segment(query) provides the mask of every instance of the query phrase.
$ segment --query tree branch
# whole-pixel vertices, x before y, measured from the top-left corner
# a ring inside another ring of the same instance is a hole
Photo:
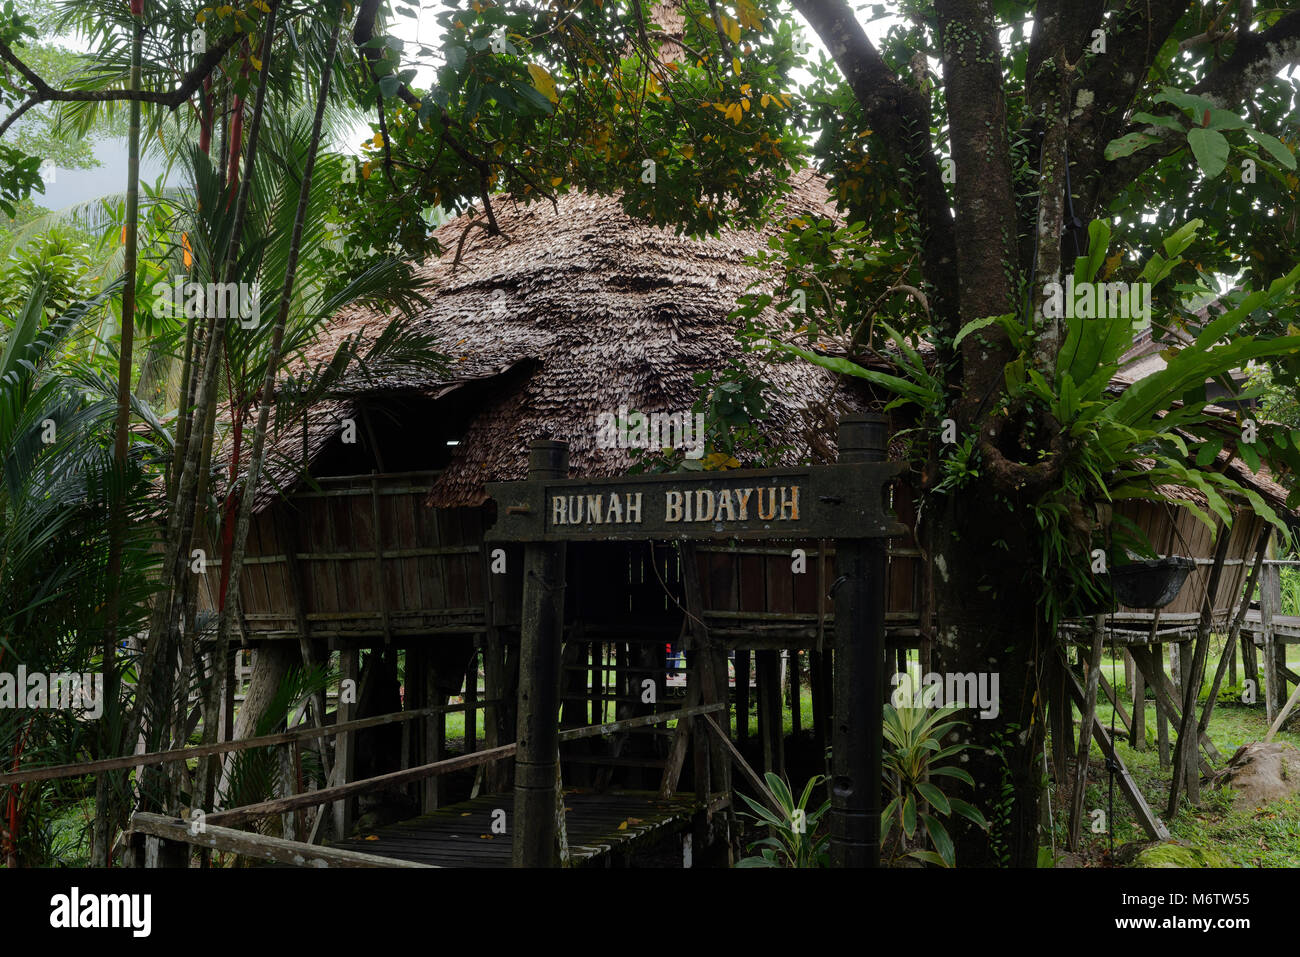
[[[915,181],[900,180],[900,187],[919,215],[922,244],[922,272],[932,288],[932,307],[941,327],[949,335],[955,335],[960,320],[957,269],[957,251],[952,215],[939,164],[929,137],[931,118],[928,97],[902,83],[868,39],[846,0],[794,0],[794,5],[825,43],[870,126],[886,145],[892,169],[901,170],[910,165],[916,170]]]
[[[32,106],[45,102],[88,102],[133,101],[159,104],[174,110],[189,99],[232,47],[244,36],[236,32],[209,49],[193,68],[184,75],[179,86],[167,92],[120,90],[65,90],[52,88],[49,84],[17,56],[7,44],[0,42],[0,59],[12,65],[34,87],[34,92],[18,111],[6,119],[0,127],[0,135],[24,112]]]

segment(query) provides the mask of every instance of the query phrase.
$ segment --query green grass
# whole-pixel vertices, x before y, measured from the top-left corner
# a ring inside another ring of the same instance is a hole
[[[1300,867],[1300,800],[1273,804],[1259,810],[1233,810],[1230,791],[1203,785],[1200,806],[1193,809],[1186,801],[1172,820],[1166,817],[1172,769],[1159,767],[1154,704],[1149,698],[1145,709],[1148,746],[1139,752],[1130,747],[1121,722],[1116,718],[1118,752],[1155,814],[1167,824],[1174,839],[1218,851],[1238,867]],[[1211,739],[1226,761],[1241,744],[1262,740],[1268,729],[1261,692],[1257,704],[1250,706],[1226,700],[1222,691],[1208,729]],[[1086,792],[1084,831],[1080,854],[1091,862],[1097,862],[1108,845],[1108,835],[1091,833],[1091,811],[1108,807],[1108,778],[1100,748],[1091,743],[1089,781]],[[1116,783],[1113,820],[1116,848],[1127,842],[1148,840]],[[1052,787],[1052,805],[1057,852],[1063,852],[1066,830],[1063,790]],[[1121,703],[1130,710],[1122,663],[1110,657],[1108,648],[1102,667],[1107,680],[1118,685]],[[1293,719],[1274,738],[1300,747],[1300,721]],[[1099,695],[1098,718],[1110,728],[1113,709],[1103,693]],[[1213,655],[1206,668],[1207,676],[1201,698],[1203,704],[1219,658]],[[1300,648],[1289,646],[1288,666],[1296,671]]]

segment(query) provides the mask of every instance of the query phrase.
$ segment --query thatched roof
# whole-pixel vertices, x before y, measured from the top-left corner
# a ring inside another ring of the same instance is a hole
[[[700,393],[693,374],[722,367],[741,352],[729,314],[740,296],[762,273],[742,261],[766,241],[767,232],[727,231],[714,238],[694,239],[632,221],[616,199],[575,193],[551,203],[501,204],[495,211],[503,236],[491,237],[478,228],[469,233],[458,267],[451,251],[419,268],[430,280],[430,304],[416,319],[454,359],[453,375],[378,384],[380,390],[406,390],[433,398],[471,382],[495,378],[433,491],[432,504],[449,508],[484,503],[484,482],[524,478],[529,442],[541,437],[568,441],[572,476],[602,477],[623,474],[633,461],[626,450],[597,448],[596,416],[626,407],[644,412],[687,412]],[[791,447],[786,460],[834,458],[834,417],[863,406],[853,387],[820,368],[801,362],[766,366],[762,374],[774,384],[768,440]],[[277,436],[268,481],[259,491],[259,508],[292,483],[305,455],[309,464],[338,434],[340,422],[375,385],[357,384],[357,394],[315,407],[309,416],[305,445],[301,424]],[[392,317],[370,309],[355,309],[339,315],[304,356],[310,364],[327,360],[344,337],[379,328]],[[802,173],[784,205],[770,220],[773,231],[795,215],[833,216],[822,180]],[[454,251],[470,220],[465,215],[438,229],[442,247]]]

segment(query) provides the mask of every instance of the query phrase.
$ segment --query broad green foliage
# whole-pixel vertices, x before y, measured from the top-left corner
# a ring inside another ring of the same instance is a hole
[[[634,463],[628,470],[630,474],[679,470],[692,471],[776,467],[790,449],[775,444],[763,431],[763,425],[770,417],[767,397],[772,387],[760,374],[738,361],[734,360],[721,370],[696,373],[693,379],[702,392],[690,411],[692,415],[702,414],[704,426],[703,452],[699,458],[686,458],[686,449],[630,449]]]
[[[1007,335],[1018,355],[1004,367],[1006,390],[992,411],[1005,417],[1042,409],[1059,429],[1062,442],[1055,453],[1065,460],[1060,484],[1031,504],[1042,534],[1041,575],[1055,586],[1041,593],[1052,621],[1104,597],[1087,559],[1093,548],[1106,546],[1081,528],[1079,504],[1100,517],[1109,503],[1134,497],[1168,502],[1188,509],[1213,530],[1215,516],[1230,525],[1233,499],[1248,504],[1285,533],[1285,525],[1256,492],[1210,467],[1225,446],[1255,470],[1265,461],[1280,471],[1300,471],[1300,435],[1285,425],[1256,422],[1251,442],[1237,424],[1206,413],[1205,383],[1256,361],[1292,362],[1300,352],[1300,335],[1267,338],[1237,334],[1249,316],[1286,306],[1300,277],[1300,266],[1260,290],[1240,289],[1220,298],[1222,311],[1197,330],[1194,346],[1165,350],[1166,367],[1116,393],[1109,386],[1139,327],[1127,316],[1064,319],[1064,339],[1050,379],[1034,365],[1035,332],[1014,314],[971,320],[954,336],[954,346],[995,326]],[[853,316],[829,290],[843,288],[845,269],[830,255],[811,268],[796,241],[774,242],[778,255],[761,252],[754,260],[770,268],[773,262],[788,262],[778,294],[750,293],[737,312],[747,322],[743,334],[758,347],[800,357],[835,372],[860,378],[895,396],[888,406],[913,405],[926,422],[937,422],[943,411],[942,370],[929,365],[905,336],[884,322],[875,322],[895,373],[795,344],[806,337],[817,346],[817,327],[833,333],[852,328]],[[1175,274],[1197,242],[1203,223],[1194,220],[1174,231],[1133,275],[1156,286]],[[932,488],[935,494],[954,493],[980,476],[980,455],[971,435],[964,436],[941,452],[942,479]],[[1108,279],[1110,227],[1103,221],[1091,223],[1089,253],[1075,261],[1075,284]],[[819,279],[821,323],[798,312],[790,295],[799,275],[814,268]],[[1118,519],[1113,531],[1120,546],[1149,555],[1152,547]],[[1210,511],[1186,498],[1168,498],[1156,488],[1172,484],[1200,492]],[[784,327],[775,332],[763,311],[774,306]],[[925,447],[914,449],[918,467],[925,465]],[[872,314],[857,314],[859,324],[873,323]]]
[[[744,815],[769,828],[769,836],[749,844],[749,850],[760,849],[757,855],[741,859],[735,866],[743,868],[764,867],[791,867],[802,868],[827,866],[829,862],[827,847],[830,836],[828,831],[818,835],[818,825],[831,806],[829,800],[814,810],[809,810],[809,802],[813,792],[825,779],[819,775],[810,777],[797,801],[786,780],[771,771],[765,773],[767,788],[780,808],[780,813],[744,794],[739,796],[752,808],[754,813]]]
[[[576,188],[606,194],[618,192],[630,213],[692,233],[711,232],[730,222],[753,222],[781,189],[798,157],[789,71],[796,65],[791,24],[778,18],[775,4],[752,0],[727,5],[720,32],[707,14],[687,18],[685,44],[691,51],[668,63],[664,35],[645,19],[650,6],[634,0],[546,4],[508,2],[455,4],[436,18],[445,31],[440,47],[423,47],[442,61],[432,88],[407,90],[415,71],[400,70],[403,42],[389,35],[369,42],[379,54],[376,96],[383,98],[385,124],[376,123],[355,188],[340,204],[345,213],[366,211],[363,242],[383,250],[397,243],[410,250],[429,249],[424,209],[460,212],[485,191],[528,200],[550,199]]]
[[[1182,92],[1172,87],[1166,87],[1151,101],[1156,104],[1169,103],[1181,110],[1181,116],[1156,115],[1143,111],[1134,112],[1134,122],[1151,124],[1169,129],[1186,137],[1187,144],[1206,177],[1215,178],[1225,171],[1231,148],[1239,150],[1243,157],[1285,183],[1285,171],[1296,171],[1296,158],[1287,145],[1270,134],[1254,129],[1237,114],[1219,107],[1207,98]],[[1125,156],[1159,143],[1160,138],[1144,132],[1128,133],[1108,144],[1105,155],[1108,160]],[[1241,131],[1243,143],[1231,145],[1226,133]]]
[[[0,351],[0,591],[0,664],[9,673],[20,662],[31,672],[104,672],[96,651],[105,629],[110,595],[121,595],[125,612],[118,625],[129,633],[142,627],[158,559],[150,549],[149,443],[137,443],[123,469],[115,468],[110,458],[113,383],[92,367],[69,358],[79,351],[68,341],[84,332],[87,314],[102,306],[102,300],[74,304],[52,318],[47,314],[44,287],[34,287],[18,312],[5,317],[10,331]],[[0,708],[0,752],[9,761],[55,764],[87,756],[95,726],[70,711],[50,708],[27,711]],[[52,797],[70,790],[71,784],[23,788],[18,806],[9,808],[18,824],[14,848],[21,865],[50,864],[50,819],[57,811]],[[109,513],[124,507],[129,524],[122,570],[111,582],[106,573],[107,535]],[[136,413],[147,423],[153,418],[140,407]]]
[[[943,738],[965,722],[950,719],[961,710],[955,707],[932,709],[885,705],[883,767],[887,785],[892,796],[882,813],[881,828],[882,855],[893,861],[908,857],[944,867],[955,867],[955,849],[946,823],[955,815],[987,830],[988,824],[981,812],[969,803],[944,792],[947,777],[973,787],[970,774],[956,765],[960,755],[972,746],[965,743],[942,745]]]

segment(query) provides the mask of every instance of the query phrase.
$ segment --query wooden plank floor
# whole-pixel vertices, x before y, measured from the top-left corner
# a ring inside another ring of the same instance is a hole
[[[448,806],[436,812],[379,828],[368,834],[332,845],[337,847],[382,856],[448,867],[510,867],[512,852],[512,833],[492,834],[493,811],[505,809],[507,829],[513,817],[513,793],[484,796]],[[699,805],[694,796],[677,796],[666,800],[649,791],[611,791],[599,793],[586,789],[565,789],[566,823],[572,866],[595,863],[603,855],[635,845],[655,844],[672,834],[687,830]]]

